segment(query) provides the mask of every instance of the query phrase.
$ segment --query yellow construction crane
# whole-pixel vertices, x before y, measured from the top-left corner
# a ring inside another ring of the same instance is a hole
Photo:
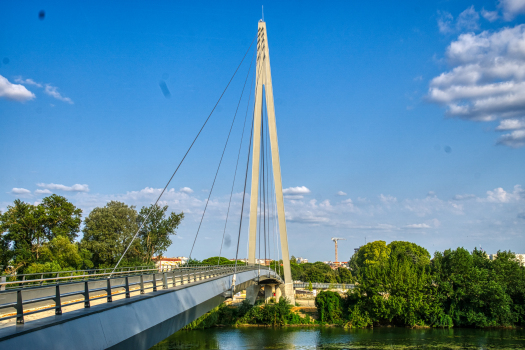
[[[338,263],[338,240],[347,240],[344,238],[331,238],[331,240],[335,242],[335,263]]]

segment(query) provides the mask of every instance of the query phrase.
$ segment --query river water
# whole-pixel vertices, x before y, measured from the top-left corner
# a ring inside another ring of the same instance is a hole
[[[525,330],[491,330],[469,329],[420,329],[416,330],[403,328],[381,328],[358,330],[347,330],[340,328],[299,328],[295,327],[283,328],[264,328],[216,328],[204,330],[179,331],[150,349],[156,350],[179,349],[197,349],[201,350],[214,349],[479,349],[525,349]]]

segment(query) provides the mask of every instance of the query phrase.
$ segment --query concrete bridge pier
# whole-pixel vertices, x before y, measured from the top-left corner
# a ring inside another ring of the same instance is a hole
[[[276,285],[272,285],[268,284],[264,286],[264,293],[265,303],[269,303],[271,298],[274,298],[275,286]]]
[[[252,305],[254,305],[258,296],[260,290],[262,286],[260,285],[250,285],[246,290],[246,300]]]

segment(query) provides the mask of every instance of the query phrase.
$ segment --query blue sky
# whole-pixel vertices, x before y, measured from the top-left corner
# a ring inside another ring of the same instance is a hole
[[[5,2],[0,15],[0,211],[18,198],[34,203],[50,193],[62,194],[87,213],[113,199],[137,206],[152,204],[203,123],[255,35],[264,4],[270,50],[283,183],[291,254],[315,260],[333,260],[333,236],[347,238],[340,245],[340,256],[346,260],[366,240],[410,240],[425,247],[431,252],[461,246],[471,249],[481,246],[490,253],[509,249],[518,253],[525,253],[525,102],[525,0],[496,1],[382,2],[268,2],[262,3],[170,2],[147,4],[142,2],[77,4],[58,2]],[[173,210],[187,213],[167,256],[188,255],[249,65],[250,54],[243,66],[162,201]],[[244,114],[239,113],[194,254],[198,259],[217,254],[220,245]],[[233,238],[238,228],[242,183],[237,181],[227,233]],[[171,94],[166,98],[158,84],[163,81]],[[226,248],[226,256],[234,256],[234,243]],[[247,102],[245,94],[240,110],[245,111]]]

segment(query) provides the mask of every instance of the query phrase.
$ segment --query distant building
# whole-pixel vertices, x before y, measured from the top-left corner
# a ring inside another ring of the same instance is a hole
[[[354,248],[354,254],[357,254],[359,250],[362,246],[361,246],[357,248]]]
[[[269,266],[272,261],[273,263],[273,260],[271,259],[255,259],[255,264],[266,265],[264,266]],[[238,262],[248,263],[248,259],[244,258],[246,259],[237,259]],[[230,259],[230,261],[234,262],[236,260],[234,259]]]
[[[299,264],[308,263],[308,259],[300,257],[298,258],[296,258],[296,262]]]
[[[525,266],[525,254],[515,254],[516,258],[516,259],[520,264],[521,266]],[[497,254],[489,254],[488,257],[491,261],[493,261],[497,258]]]
[[[516,259],[519,261],[522,266],[525,266],[525,254],[514,254],[516,255]]]
[[[161,257],[153,257],[152,259],[155,263],[156,268],[160,269],[164,268],[169,267],[173,268],[178,267],[182,264],[183,264],[189,259],[182,257],[173,258]]]

